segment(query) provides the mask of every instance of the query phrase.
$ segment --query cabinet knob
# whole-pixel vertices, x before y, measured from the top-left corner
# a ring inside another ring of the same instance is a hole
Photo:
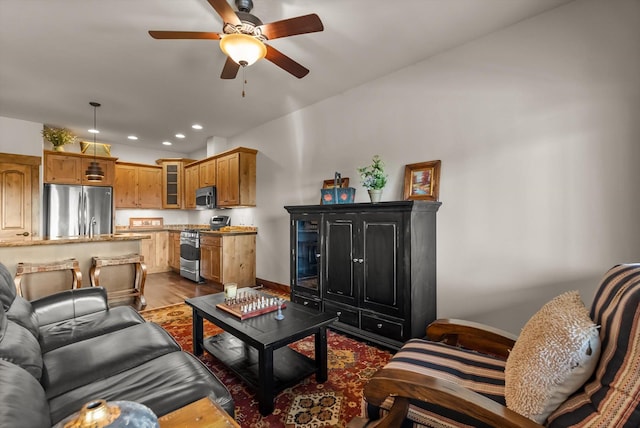
[[[341,311],[337,311],[339,312],[336,312],[336,314],[339,318],[340,317],[342,312]]]
[[[383,324],[379,323],[377,325],[378,330],[379,328],[380,330],[383,326]]]
[[[305,304],[305,306],[309,304],[309,302],[308,301],[304,301],[303,304],[304,306]]]
[[[357,257],[356,259],[355,257],[352,261],[355,263],[359,262],[358,261]]]

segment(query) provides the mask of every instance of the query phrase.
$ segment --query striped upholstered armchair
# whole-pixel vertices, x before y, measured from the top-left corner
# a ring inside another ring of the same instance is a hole
[[[364,418],[356,418],[349,426],[386,427],[511,427],[515,428],[538,427],[640,427],[640,264],[625,264],[614,267],[604,276],[589,311],[577,297],[588,320],[577,321],[571,316],[562,315],[568,301],[575,303],[577,292],[562,295],[545,305],[525,326],[518,338],[476,324],[447,320],[436,321],[427,328],[427,340],[416,339],[408,341],[365,387]],[[550,349],[559,344],[570,348],[581,341],[577,347],[582,361],[574,360],[560,348],[560,353]],[[585,332],[577,342],[558,332],[558,323],[570,324],[567,330],[573,336],[576,330]],[[524,371],[517,355],[543,363],[531,372]],[[535,403],[549,399],[549,384],[554,395],[560,388],[560,401],[551,404],[547,401],[544,410]],[[521,341],[531,341],[540,343],[531,347],[531,342],[519,347]],[[548,321],[552,328],[541,327],[541,320]],[[554,362],[569,357],[564,365]],[[573,387],[564,388],[573,381],[578,383]],[[578,377],[573,370],[583,370]]]

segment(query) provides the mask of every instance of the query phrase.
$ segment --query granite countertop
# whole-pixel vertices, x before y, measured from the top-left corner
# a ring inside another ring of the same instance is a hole
[[[168,231],[176,233],[186,229],[199,229],[201,234],[226,236],[231,235],[236,235],[257,234],[257,228],[253,226],[227,226],[217,230],[211,230],[209,225],[187,224],[185,225],[168,225],[155,227],[133,228],[125,226],[117,226],[116,229],[118,233],[133,233],[156,232]]]
[[[142,233],[128,233],[124,234],[120,233],[95,235],[94,237],[82,236],[60,237],[30,237],[17,240],[0,240],[0,247],[17,247],[41,245],[53,245],[81,243],[108,242],[138,240],[150,238],[150,235]]]

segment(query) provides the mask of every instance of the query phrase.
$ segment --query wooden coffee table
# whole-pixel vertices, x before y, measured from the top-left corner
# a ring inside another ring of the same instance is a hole
[[[323,313],[292,302],[287,301],[283,320],[276,320],[273,312],[242,320],[236,316],[217,308],[216,305],[224,302],[224,292],[210,295],[192,298],[184,302],[193,309],[193,353],[200,356],[205,350],[219,360],[257,391],[260,413],[265,416],[273,412],[275,395],[315,372],[317,381],[321,383],[327,381],[327,326],[338,319],[335,315]],[[286,345],[311,335],[315,335],[315,359],[311,359],[291,349]],[[224,333],[203,339],[203,318],[223,329]]]

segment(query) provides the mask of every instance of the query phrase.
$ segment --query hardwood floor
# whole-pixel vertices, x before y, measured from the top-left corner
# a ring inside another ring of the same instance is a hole
[[[173,272],[164,272],[160,273],[148,274],[145,282],[144,295],[147,303],[146,310],[184,302],[185,299],[224,291],[222,285],[212,283],[198,284],[182,277],[178,274]]]

